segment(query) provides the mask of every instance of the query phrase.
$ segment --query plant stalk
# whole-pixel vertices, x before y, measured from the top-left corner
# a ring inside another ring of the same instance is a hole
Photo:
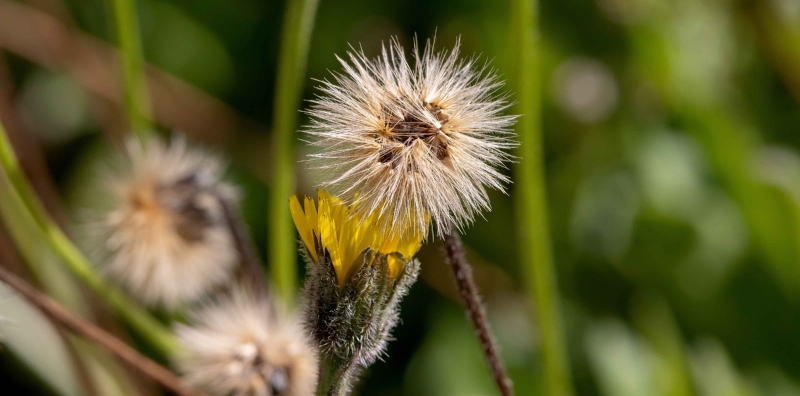
[[[476,331],[483,352],[497,386],[503,396],[510,396],[514,395],[512,383],[506,372],[488,322],[486,311],[480,296],[472,274],[472,270],[466,259],[460,237],[455,232],[449,232],[444,239],[444,245],[447,261],[453,271],[456,282],[462,299],[465,303],[469,317]]]
[[[565,343],[556,276],[552,255],[549,232],[544,161],[543,136],[541,117],[541,93],[538,12],[537,0],[513,0],[511,10],[514,61],[517,102],[516,110],[521,116],[516,127],[520,142],[515,172],[516,181],[514,198],[517,216],[517,230],[521,264],[531,299],[531,307],[535,307],[534,315],[541,334],[546,393],[550,396],[568,396],[574,394]]]
[[[351,387],[350,381],[352,380],[355,363],[352,361],[347,362],[343,361],[336,362],[324,361],[320,360],[319,373],[320,377],[316,393],[316,396],[347,396]]]
[[[242,272],[251,288],[259,297],[268,298],[268,289],[262,263],[249,235],[247,227],[234,204],[220,196],[216,197],[223,209],[227,224],[237,250],[242,267]]]
[[[277,76],[273,115],[274,119],[272,147],[273,173],[270,206],[269,236],[268,245],[272,279],[276,284],[278,293],[288,304],[292,304],[297,286],[297,267],[294,231],[290,216],[287,200],[294,191],[294,160],[293,137],[298,121],[298,114],[313,24],[319,0],[289,0],[285,13]]]
[[[135,0],[111,0],[121,58],[125,108],[128,119],[130,131],[135,134],[145,136],[152,132],[150,103],[145,76],[145,65],[141,40],[140,38],[136,4]]]

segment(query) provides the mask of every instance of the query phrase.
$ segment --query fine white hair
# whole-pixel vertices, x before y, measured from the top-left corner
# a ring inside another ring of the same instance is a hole
[[[190,316],[190,324],[177,326],[176,333],[186,352],[176,360],[177,367],[188,384],[216,395],[255,396],[312,396],[316,387],[317,377],[317,358],[297,320],[277,311],[266,298],[257,296],[252,292],[236,287],[228,294],[206,304]]]
[[[173,309],[201,298],[214,288],[229,280],[238,261],[238,256],[228,224],[224,205],[235,205],[236,193],[234,188],[222,180],[224,167],[215,157],[206,152],[188,147],[184,138],[175,137],[169,145],[157,139],[142,143],[131,140],[126,147],[126,156],[117,170],[106,175],[104,184],[112,199],[110,205],[89,228],[93,245],[105,274],[147,305]]]
[[[311,160],[314,167],[323,171],[327,177],[321,185],[355,206],[357,214],[365,215],[377,210],[381,212],[380,224],[400,232],[406,228],[427,229],[427,215],[435,223],[439,236],[468,225],[484,210],[491,210],[486,187],[504,191],[509,178],[496,169],[513,158],[506,150],[517,146],[510,128],[517,116],[503,114],[509,105],[505,96],[497,94],[502,84],[495,73],[474,59],[459,59],[459,41],[451,51],[434,51],[434,42],[428,41],[422,53],[415,41],[412,66],[395,38],[376,59],[369,59],[361,50],[348,52],[348,60],[339,58],[344,72],[333,73],[333,81],[323,81],[308,113],[312,119],[305,132],[314,138],[312,144],[318,147]]]

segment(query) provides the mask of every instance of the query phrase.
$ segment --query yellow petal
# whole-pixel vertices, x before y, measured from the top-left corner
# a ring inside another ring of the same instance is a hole
[[[402,260],[398,258],[393,255],[389,255],[387,258],[387,262],[389,269],[390,277],[396,278],[403,269],[405,264]]]
[[[428,215],[426,213],[425,220],[425,229],[417,229],[415,226],[407,230],[401,239],[397,247],[397,252],[401,253],[406,261],[411,260],[413,256],[417,253],[420,248],[427,231],[427,227],[430,220]]]
[[[338,226],[339,236],[339,252],[341,256],[342,264],[342,270],[346,275],[352,265],[353,258],[351,256],[352,252],[350,250],[353,232],[353,228],[348,226],[350,222],[346,219],[340,218],[336,218],[335,221]]]
[[[420,231],[405,236],[399,243],[396,251],[403,255],[404,259],[409,260],[417,253],[421,246],[422,241],[424,237],[424,233]]]
[[[291,214],[296,227],[301,238],[308,250],[313,260],[317,263],[318,258],[312,233],[308,226],[306,218],[300,205],[299,201],[294,194],[289,200]]]
[[[356,222],[354,225],[356,231],[352,241],[352,248],[355,254],[359,254],[364,250],[371,245],[374,239],[375,230],[372,226],[373,218],[375,216],[370,216],[361,223]]]
[[[385,234],[384,239],[378,249],[380,253],[387,254],[397,251],[398,246],[400,242],[400,239],[395,232],[390,232],[387,234]]]
[[[330,256],[340,284],[343,284],[345,272],[343,267],[341,253],[339,247],[339,239],[335,221],[330,214],[330,209],[329,200],[320,198],[320,204],[318,221],[321,235],[321,242],[324,248],[327,249]]]
[[[332,205],[339,205],[343,204],[343,203],[338,197],[331,195],[327,192],[327,190],[320,189],[319,191],[318,189],[318,195],[319,199],[325,199],[329,201]]]
[[[305,211],[306,220],[310,230],[314,233],[317,239],[320,235],[318,224],[318,217],[315,204],[313,199],[309,197],[305,197],[304,207]]]

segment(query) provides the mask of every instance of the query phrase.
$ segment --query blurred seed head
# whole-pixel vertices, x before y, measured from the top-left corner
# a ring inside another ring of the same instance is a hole
[[[233,205],[236,199],[235,189],[222,180],[223,165],[208,153],[187,147],[184,139],[175,137],[170,145],[155,139],[145,143],[130,141],[126,148],[128,158],[124,159],[121,169],[106,177],[107,189],[114,197],[112,207],[104,214],[100,224],[92,228],[93,240],[101,250],[104,269],[108,276],[146,304],[157,305],[170,309],[202,297],[211,289],[229,280],[238,257],[222,204]]]
[[[317,380],[317,358],[298,322],[275,309],[267,300],[241,288],[235,288],[228,294],[194,312],[189,325],[181,325],[176,328],[176,333],[186,353],[177,359],[176,364],[188,384],[220,396],[313,396]]]
[[[410,64],[396,39],[376,59],[370,59],[362,52],[349,52],[349,61],[339,59],[345,72],[333,74],[334,82],[324,81],[309,113],[313,120],[305,132],[318,139],[314,143],[320,151],[312,156],[312,163],[328,175],[322,187],[330,189],[349,204],[358,203],[353,210],[362,218],[377,212],[377,223],[396,232],[412,227],[419,230],[427,229],[427,215],[436,223],[439,236],[449,232],[452,227],[462,228],[472,222],[475,216],[491,208],[486,186],[502,191],[509,179],[496,169],[512,158],[505,150],[516,146],[510,128],[516,117],[501,114],[508,106],[505,96],[496,93],[502,84],[496,75],[473,59],[459,59],[459,43],[450,51],[435,52],[433,42],[428,41],[422,53],[416,43],[413,51],[414,65]]]

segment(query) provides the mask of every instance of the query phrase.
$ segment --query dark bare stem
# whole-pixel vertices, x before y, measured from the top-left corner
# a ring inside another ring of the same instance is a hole
[[[247,282],[251,284],[253,290],[259,297],[268,297],[268,291],[264,268],[246,227],[236,207],[228,200],[220,196],[216,196],[222,207],[241,262],[243,273]]]
[[[109,333],[94,325],[73,315],[54,300],[50,298],[20,278],[14,275],[4,267],[0,266],[0,280],[17,291],[21,295],[37,307],[48,317],[73,332],[99,344],[139,371],[155,380],[178,395],[183,396],[198,395],[183,384],[181,380],[168,370],[138,352]]]
[[[453,271],[460,294],[465,303],[470,318],[474,326],[484,354],[498,388],[503,396],[510,396],[514,395],[512,383],[500,358],[497,347],[488,322],[485,309],[472,274],[472,270],[466,259],[460,237],[454,233],[448,233],[443,240],[448,263]]]

